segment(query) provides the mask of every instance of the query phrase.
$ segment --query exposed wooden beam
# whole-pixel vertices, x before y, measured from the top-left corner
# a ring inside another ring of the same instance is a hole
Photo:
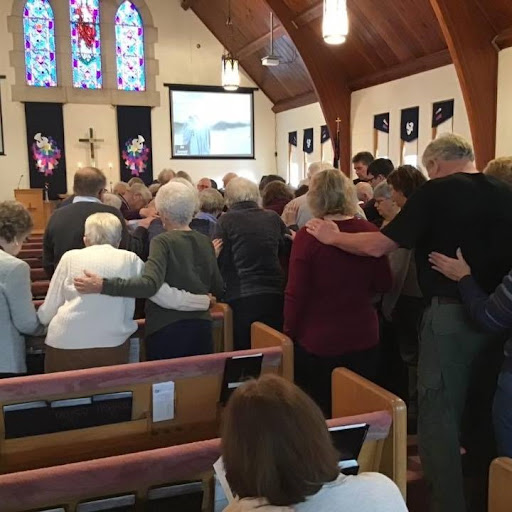
[[[316,93],[314,91],[310,91],[310,92],[303,94],[277,102],[272,109],[274,113],[277,113],[292,109],[300,107],[317,102],[318,100]]]
[[[468,115],[475,153],[477,166],[481,169],[495,156],[496,136],[497,101],[498,63],[498,53],[492,42],[496,34],[492,26],[483,15],[475,0],[430,0],[449,48],[459,79]]]
[[[297,29],[296,17],[294,13],[283,0],[266,0],[266,2],[287,31],[302,59],[311,78],[317,96],[334,142],[336,130],[336,119],[340,118],[340,147],[341,151],[340,160],[340,167],[348,175],[350,171],[351,143],[351,131],[350,127],[351,119],[351,92],[348,86],[347,78],[341,66],[333,65],[333,59],[332,54],[323,41],[311,26],[306,24]]]
[[[293,19],[293,23],[299,26],[305,25],[317,19],[322,16],[323,12],[323,0],[321,1],[302,12],[297,16]]]
[[[194,2],[194,0],[181,0],[181,7],[185,10],[187,10],[191,8]]]
[[[269,44],[270,32],[267,33],[255,39],[241,48],[240,50],[236,52],[236,56],[241,60],[245,59],[255,53]],[[286,32],[283,26],[280,24],[274,27],[273,36],[275,41],[287,33]]]
[[[494,41],[500,50],[507,48],[512,46],[512,27],[509,27],[509,28],[500,33],[495,39]]]
[[[448,49],[439,52],[412,60],[408,62],[390,67],[365,76],[360,77],[350,82],[349,86],[352,91],[363,89],[369,87],[405,77],[447,65],[452,63],[452,59]]]

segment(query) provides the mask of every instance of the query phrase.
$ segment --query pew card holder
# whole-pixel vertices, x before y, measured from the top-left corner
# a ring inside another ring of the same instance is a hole
[[[53,413],[46,401],[36,401],[7,405],[3,407],[4,422],[5,430],[5,439],[13,439],[50,433],[55,432],[55,425]]]
[[[357,475],[359,471],[359,465],[357,461],[358,458],[369,429],[369,424],[360,424],[348,425],[329,428],[332,441],[339,454],[339,461],[338,465],[342,473],[346,475]]]
[[[113,497],[83,502],[77,505],[76,512],[135,512],[136,498],[137,497],[133,494]]]
[[[263,353],[240,356],[234,356],[226,359],[219,401],[222,406],[226,405],[232,393],[246,381],[252,378],[258,378],[261,373],[263,358]]]
[[[201,512],[204,498],[204,489],[202,481],[195,481],[185,483],[153,488],[148,491],[147,500],[145,512],[170,512],[174,511],[185,512]]]

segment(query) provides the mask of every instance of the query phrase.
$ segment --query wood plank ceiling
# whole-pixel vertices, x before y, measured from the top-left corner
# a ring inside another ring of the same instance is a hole
[[[334,66],[340,66],[347,78],[350,91],[360,89],[445,65],[452,62],[446,42],[429,0],[347,0],[350,23],[350,34],[345,44],[328,48]],[[180,0],[184,8],[191,8],[222,44],[239,58],[243,69],[274,103],[274,111],[278,112],[317,101],[317,96],[309,72],[289,35],[278,20],[274,18],[274,53],[280,57],[281,65],[271,68],[262,66],[261,58],[269,54],[269,18],[270,10],[265,0],[231,0],[232,31],[226,25],[228,0]],[[478,5],[496,33],[496,44],[503,47],[512,45],[512,0],[477,0]],[[320,41],[323,0],[282,0],[293,15],[293,25],[298,32],[307,25]]]

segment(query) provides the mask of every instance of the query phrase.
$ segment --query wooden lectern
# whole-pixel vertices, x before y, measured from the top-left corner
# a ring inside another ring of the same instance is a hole
[[[17,201],[24,205],[31,215],[34,223],[33,232],[35,234],[40,234],[44,232],[48,221],[56,206],[55,202],[51,201],[44,201],[43,198],[44,189],[15,189],[14,194]]]

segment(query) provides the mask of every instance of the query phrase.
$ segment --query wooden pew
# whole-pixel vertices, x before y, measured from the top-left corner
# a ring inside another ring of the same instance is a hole
[[[43,268],[42,265],[42,258],[24,258],[23,261],[24,261],[28,264],[31,269],[38,269]]]
[[[43,268],[31,268],[30,272],[31,280],[32,282],[39,281],[44,281],[48,279],[47,275]]]
[[[213,503],[212,466],[220,455],[220,438],[188,444],[75,463],[62,466],[41,469],[0,476],[0,503],[2,503],[2,512],[19,512],[29,510],[40,510],[63,506],[69,511],[74,510],[78,503],[109,497],[136,494],[137,503],[142,511],[149,489],[160,486],[170,485],[185,481],[203,481],[204,496],[203,511],[211,511]],[[382,412],[358,416],[339,418],[327,421],[329,427],[362,423],[368,423],[370,427],[365,444],[383,441],[389,434],[391,419],[388,413]],[[363,463],[360,471],[378,471],[378,460],[371,464]]]
[[[333,417],[340,417],[359,414],[365,414],[377,411],[386,411],[391,417],[392,421],[390,434],[385,440],[378,443],[374,446],[368,443],[361,454],[361,459],[370,461],[380,458],[379,471],[386,475],[396,483],[405,500],[406,496],[407,474],[407,415],[406,406],[403,400],[364,378],[345,368],[337,368],[332,375],[332,411]]]
[[[4,473],[36,468],[178,444],[217,437],[221,411],[218,403],[225,361],[227,357],[263,353],[263,373],[271,372],[287,377],[286,370],[290,365],[288,352],[284,352],[279,344],[280,336],[277,332],[275,347],[244,351],[151,362],[14,378],[0,381],[0,411],[5,405],[39,401],[51,401],[130,391],[133,395],[132,420],[127,422],[47,434],[9,439],[5,439],[5,424],[3,414],[0,420],[0,473]],[[173,380],[175,384],[175,416],[173,420],[153,422],[152,384]]]
[[[42,280],[44,281],[35,281],[31,283],[31,287],[32,295],[35,298],[44,298],[47,294],[50,283],[50,281],[46,280]]]
[[[22,250],[37,250],[42,251],[43,247],[43,246],[42,242],[24,242],[22,246]]]
[[[17,256],[20,259],[24,260],[32,258],[42,259],[42,249],[21,249]]]
[[[489,482],[488,512],[510,512],[512,509],[512,458],[501,457],[496,459],[492,462],[490,467]]]

